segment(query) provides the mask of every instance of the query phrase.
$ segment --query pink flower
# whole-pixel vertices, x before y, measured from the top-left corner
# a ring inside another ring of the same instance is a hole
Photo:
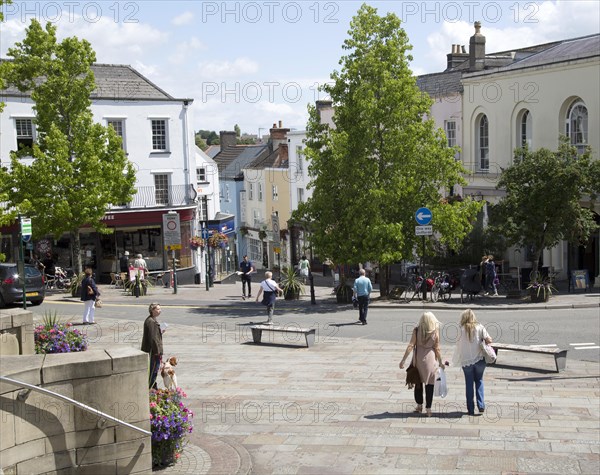
[[[151,408],[153,408],[157,406],[158,405],[154,402],[151,402],[150,405]]]

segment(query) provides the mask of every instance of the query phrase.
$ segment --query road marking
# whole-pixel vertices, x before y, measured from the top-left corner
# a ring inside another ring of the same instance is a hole
[[[586,346],[584,347],[577,347],[573,348],[576,350],[589,349],[600,349],[600,346]]]
[[[593,342],[589,343],[570,343],[571,346],[578,346],[591,345],[595,345],[595,343]]]
[[[531,345],[529,346],[533,348],[542,347],[557,347],[557,345],[555,344],[545,344],[541,345]]]

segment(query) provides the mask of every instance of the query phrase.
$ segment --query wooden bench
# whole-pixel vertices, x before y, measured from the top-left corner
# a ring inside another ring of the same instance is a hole
[[[254,343],[261,343],[262,333],[263,331],[278,332],[286,334],[304,334],[307,348],[314,344],[316,331],[316,328],[301,328],[290,326],[280,326],[261,324],[251,325],[252,334]]]
[[[553,355],[555,360],[556,368],[558,373],[566,368],[567,350],[563,350],[559,348],[535,347],[511,344],[497,343],[493,342],[490,346],[498,353],[500,349],[504,350],[508,350]]]

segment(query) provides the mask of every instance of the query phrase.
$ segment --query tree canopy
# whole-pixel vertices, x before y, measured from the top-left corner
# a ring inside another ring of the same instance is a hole
[[[448,247],[459,248],[462,240],[472,228],[472,223],[482,205],[469,199],[446,200],[443,193],[456,184],[465,184],[461,174],[466,170],[453,158],[457,150],[448,147],[446,137],[429,116],[432,100],[420,91],[409,67],[411,45],[398,17],[392,13],[380,18],[375,8],[363,4],[352,21],[343,49],[348,53],[340,59],[341,70],[332,72],[330,83],[321,87],[333,101],[335,126],[321,123],[318,110],[310,105],[305,154],[309,162],[312,196],[294,213],[294,218],[304,222],[311,232],[312,243],[317,253],[338,263],[351,263],[374,261],[384,264],[411,258],[421,239],[415,235],[415,211],[425,205],[433,211],[432,225],[438,240]]]
[[[542,251],[554,247],[563,239],[575,244],[583,243],[589,239],[591,232],[597,228],[592,210],[581,205],[585,196],[589,197],[593,203],[600,191],[600,161],[592,160],[590,147],[582,155],[563,137],[556,152],[543,148],[533,151],[526,149],[516,149],[513,164],[502,172],[497,188],[506,190],[506,194],[495,208],[497,215],[495,229],[506,237],[509,245],[531,246],[533,250],[533,271],[537,272]]]
[[[31,203],[30,216],[35,237],[53,234],[56,238],[66,232],[70,233],[76,269],[81,270],[79,250],[79,228],[88,225],[101,232],[106,229],[102,220],[109,205],[129,202],[134,194],[135,173],[122,148],[121,140],[112,127],[93,122],[90,96],[95,87],[94,76],[91,67],[96,57],[89,42],[73,37],[67,38],[58,44],[56,37],[56,28],[49,23],[45,29],[33,19],[24,40],[8,50],[8,55],[14,60],[4,63],[7,82],[30,94],[34,102],[36,141],[31,149],[24,149],[11,153],[11,167],[0,169],[0,193],[5,193],[11,206],[18,209],[25,202]]]

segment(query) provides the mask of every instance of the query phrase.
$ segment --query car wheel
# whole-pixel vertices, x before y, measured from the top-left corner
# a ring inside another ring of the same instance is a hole
[[[6,305],[3,298],[1,294],[0,295],[0,308],[2,308],[6,306]]]
[[[34,306],[38,306],[42,304],[44,300],[43,297],[42,299],[34,300],[31,301],[31,304]]]

